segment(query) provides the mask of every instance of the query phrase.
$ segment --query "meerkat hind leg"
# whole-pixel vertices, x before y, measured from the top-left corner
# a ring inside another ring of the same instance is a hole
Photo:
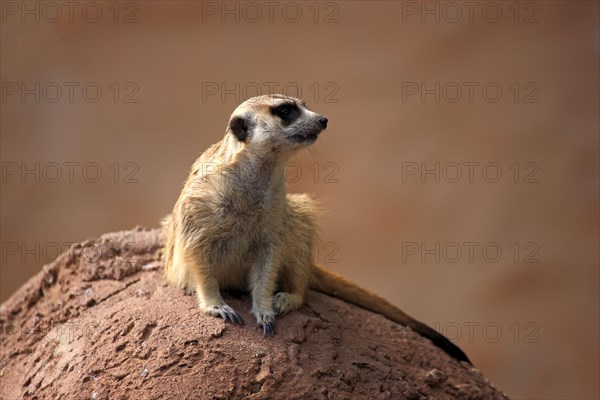
[[[224,302],[219,291],[218,283],[213,271],[199,264],[194,256],[188,256],[186,259],[186,265],[190,270],[190,274],[193,280],[200,308],[207,313],[213,316],[223,318],[224,321],[231,320],[229,321],[243,325],[244,321],[240,315],[232,308]]]
[[[284,265],[281,278],[281,291],[275,294],[273,301],[273,307],[276,314],[283,315],[293,310],[299,309],[303,304],[306,291],[308,287],[308,278],[302,274],[303,269],[298,265],[292,265],[293,266],[288,265]]]
[[[277,315],[284,315],[293,310],[297,309],[301,307],[303,303],[303,295],[295,293],[283,292],[278,292],[274,297],[274,310]]]

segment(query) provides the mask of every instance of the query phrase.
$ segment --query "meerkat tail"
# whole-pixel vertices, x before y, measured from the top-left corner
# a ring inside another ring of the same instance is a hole
[[[392,321],[408,327],[422,336],[430,340],[435,345],[457,360],[466,362],[472,364],[464,352],[444,336],[425,324],[418,321],[408,315],[384,299],[360,287],[338,274],[314,264],[312,266],[313,278],[310,284],[310,288],[335,297],[384,316]]]

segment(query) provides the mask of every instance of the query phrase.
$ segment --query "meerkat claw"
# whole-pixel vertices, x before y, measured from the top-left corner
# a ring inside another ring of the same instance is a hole
[[[216,306],[211,310],[210,314],[214,316],[218,316],[222,317],[224,322],[228,320],[235,323],[242,325],[246,324],[239,314],[229,306],[225,305],[226,306]]]
[[[235,313],[233,315],[236,320],[237,323],[241,325],[245,325],[245,323],[243,319],[239,314]]]
[[[268,312],[262,311],[253,311],[253,315],[255,313],[257,325],[262,328],[264,336],[271,335],[275,335],[275,315],[273,311],[269,310]]]
[[[275,326],[273,322],[267,322],[263,324],[263,332],[264,336],[270,335],[274,335],[275,333]]]

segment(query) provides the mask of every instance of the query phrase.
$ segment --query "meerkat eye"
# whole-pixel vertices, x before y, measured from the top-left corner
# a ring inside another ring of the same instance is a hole
[[[289,123],[296,119],[300,116],[300,110],[296,104],[286,103],[275,107],[271,109],[271,113],[276,116],[282,119],[284,122]]]

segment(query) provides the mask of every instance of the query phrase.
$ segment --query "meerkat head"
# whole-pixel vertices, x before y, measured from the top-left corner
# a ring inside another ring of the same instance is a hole
[[[249,99],[236,108],[231,117],[228,126],[227,133],[232,135],[236,140],[243,143],[249,148],[267,149],[271,151],[282,152],[299,149],[314,143],[320,134],[327,126],[328,119],[308,109],[304,101],[296,98],[276,94],[256,97]]]

